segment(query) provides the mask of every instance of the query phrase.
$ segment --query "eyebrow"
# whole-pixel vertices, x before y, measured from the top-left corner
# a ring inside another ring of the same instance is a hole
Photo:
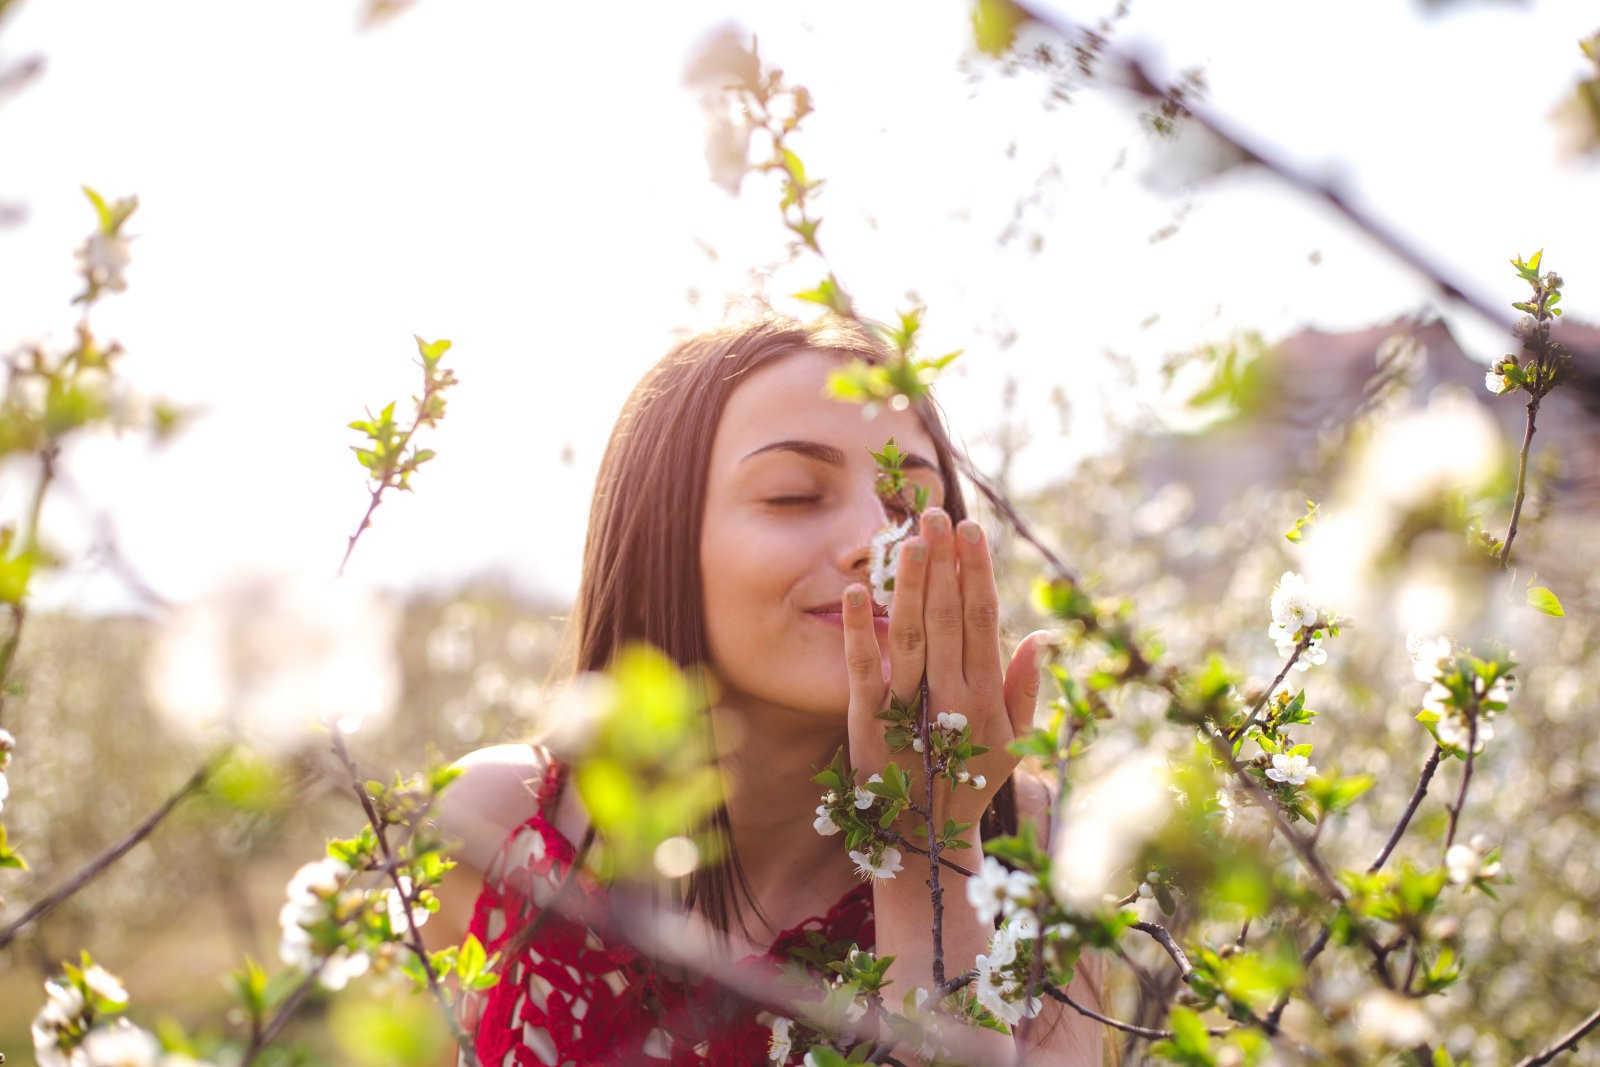
[[[791,451],[836,466],[844,466],[845,456],[841,449],[818,442],[802,440],[787,439],[770,443],[753,450],[741,459],[741,463],[760,454],[775,451]],[[917,453],[907,453],[901,469],[924,469],[937,472],[936,465]]]

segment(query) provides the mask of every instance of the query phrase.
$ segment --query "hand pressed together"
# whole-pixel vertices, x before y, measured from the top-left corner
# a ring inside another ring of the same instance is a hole
[[[923,673],[927,673],[930,719],[946,711],[965,715],[973,743],[989,749],[965,763],[971,779],[952,794],[947,781],[938,782],[934,791],[933,825],[942,827],[946,819],[974,824],[1020,761],[1005,746],[1031,727],[1039,684],[1039,660],[1051,634],[1037,630],[1023,639],[1003,668],[999,632],[999,600],[988,543],[980,525],[968,518],[953,530],[948,514],[936,507],[922,512],[919,530],[900,547],[888,624],[889,668],[885,676],[867,588],[857,583],[844,590],[844,648],[850,691],[848,722],[850,765],[861,777],[882,771],[890,761],[898,764],[910,781],[910,796],[918,807],[924,803],[923,755],[910,749],[891,754],[879,712],[887,708],[891,691],[903,704],[916,702]],[[906,827],[919,823],[908,815],[901,817]]]

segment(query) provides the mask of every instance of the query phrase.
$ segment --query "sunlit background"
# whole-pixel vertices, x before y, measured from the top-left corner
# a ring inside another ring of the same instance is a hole
[[[680,82],[693,43],[736,12],[701,0],[596,11],[580,6],[425,2],[363,31],[351,3],[23,3],[0,47],[45,58],[44,74],[0,109],[1,198],[26,210],[23,224],[0,233],[0,315],[6,345],[70,332],[71,251],[93,220],[78,185],[139,197],[129,294],[106,302],[96,321],[130,350],[124,371],[139,389],[206,410],[190,431],[163,452],[112,440],[79,442],[64,468],[88,505],[56,508],[45,529],[71,548],[91,544],[90,516],[107,512],[122,552],[155,591],[179,601],[213,589],[240,570],[331,574],[365,498],[345,422],[414,388],[412,333],[453,339],[461,383],[416,498],[388,502],[347,576],[390,588],[440,587],[487,572],[560,599],[574,592],[592,474],[626,390],[681,332],[713,324],[784,256],[775,180],[750,177],[737,198],[709,179],[701,104]],[[963,3],[740,4],[736,13],[769,60],[812,91],[818,109],[796,144],[826,186],[819,202],[830,255],[871,313],[886,318],[912,289],[928,304],[929,351],[968,351],[943,399],[980,460],[1009,378],[1036,434],[1014,474],[1035,487],[1106,442],[1101,412],[1129,406],[1103,355],[1114,352],[1148,369],[1163,355],[1253,328],[1272,338],[1306,325],[1341,330],[1433,306],[1485,364],[1505,345],[1318,205],[1259,173],[1235,169],[1198,193],[1199,133],[1168,143],[1139,128],[1143,100],[1090,85],[1053,99],[1049,80],[976,62]],[[1116,35],[1170,72],[1201,66],[1215,109],[1396,224],[1491,301],[1502,297],[1507,256],[1540,247],[1575,280],[1600,267],[1594,163],[1561,162],[1562,130],[1547,117],[1583,70],[1576,39],[1595,28],[1584,4],[1396,4],[1132,3]],[[92,610],[147,607],[105,568],[80,565],[39,589],[40,601]],[[805,257],[764,282],[778,306],[821,274]],[[1056,387],[1073,405],[1070,433],[1054,434]],[[1104,4],[1060,9],[1085,24],[1114,9]]]

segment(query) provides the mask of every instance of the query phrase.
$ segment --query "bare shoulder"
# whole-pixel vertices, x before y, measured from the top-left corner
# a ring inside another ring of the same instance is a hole
[[[487,868],[512,829],[537,811],[537,789],[551,759],[544,748],[524,743],[510,743],[481,747],[461,757],[452,765],[463,772],[440,796],[436,816],[442,834],[461,843],[453,855],[461,862],[481,872]]]
[[[1047,847],[1053,829],[1051,816],[1055,799],[1055,783],[1047,777],[1019,765],[1012,777],[1015,788],[1019,828],[1022,822],[1030,822],[1035,828],[1035,839]]]

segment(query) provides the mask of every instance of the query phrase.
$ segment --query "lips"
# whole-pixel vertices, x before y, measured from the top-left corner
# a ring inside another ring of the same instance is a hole
[[[839,599],[832,602],[819,605],[806,609],[807,614],[841,616],[842,612]],[[888,609],[873,600],[871,603],[872,613],[875,617],[888,618]]]

